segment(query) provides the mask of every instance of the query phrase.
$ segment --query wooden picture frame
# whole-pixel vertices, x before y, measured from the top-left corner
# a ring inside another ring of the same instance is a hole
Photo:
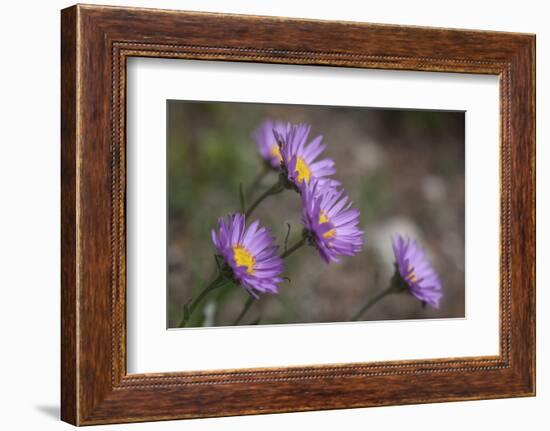
[[[61,15],[62,229],[61,417],[66,422],[81,425],[360,407],[525,396],[535,395],[535,35],[384,25],[79,5],[63,10]],[[400,70],[453,72],[499,75],[500,88],[501,189],[500,202],[500,354],[496,356],[237,370],[146,374],[126,374],[125,177],[126,139],[125,134],[126,60],[132,56],[314,65]]]

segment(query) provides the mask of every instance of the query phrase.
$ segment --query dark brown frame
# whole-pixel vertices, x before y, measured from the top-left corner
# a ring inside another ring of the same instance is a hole
[[[306,20],[78,5],[62,11],[61,41],[62,55],[62,153],[62,338],[61,419],[77,425],[344,408],[535,395],[535,35]],[[444,358],[436,360],[345,364],[300,367],[127,375],[125,363],[125,151],[125,67],[128,56],[136,56],[351,67],[492,74],[500,76],[501,174],[500,355],[493,357]]]

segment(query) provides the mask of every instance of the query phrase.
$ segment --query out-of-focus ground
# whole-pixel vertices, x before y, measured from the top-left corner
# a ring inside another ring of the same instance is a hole
[[[324,265],[313,248],[303,248],[286,260],[286,274],[292,280],[282,284],[279,294],[262,296],[252,307],[242,323],[276,324],[348,321],[368,299],[387,286],[393,271],[392,235],[401,234],[417,240],[422,244],[442,280],[444,296],[439,310],[423,307],[419,301],[407,294],[389,296],[369,310],[361,320],[413,319],[464,317],[465,303],[464,251],[465,217],[465,118],[463,112],[423,111],[284,105],[168,101],[168,152],[168,297],[169,327],[176,326],[183,316],[183,305],[199,292],[213,277],[215,266],[210,234],[219,216],[239,210],[239,183],[246,188],[263,168],[251,133],[264,117],[294,122],[306,122],[312,125],[312,137],[322,134],[327,147],[324,155],[335,159],[338,179],[361,212],[361,225],[365,233],[365,250],[357,256],[343,258],[341,262]],[[282,245],[288,222],[292,227],[289,245],[299,237],[301,230],[301,209],[299,195],[286,191],[263,202],[253,216],[272,229]],[[231,326],[248,296],[241,288],[229,287],[212,293],[194,313],[191,326]],[[275,172],[267,176],[261,184],[263,190],[277,180]]]

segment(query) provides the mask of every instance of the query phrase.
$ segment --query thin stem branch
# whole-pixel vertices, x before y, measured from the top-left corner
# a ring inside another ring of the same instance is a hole
[[[204,288],[196,299],[192,301],[186,314],[181,321],[178,327],[185,327],[199,303],[213,290],[225,284],[224,282],[225,280],[224,276],[220,272],[215,279],[208,285]]]
[[[289,248],[284,251],[280,256],[283,259],[287,257],[300,248],[304,245],[306,244],[306,239],[307,238],[303,237],[299,241]]]
[[[383,291],[382,291],[372,298],[355,314],[351,320],[352,321],[357,321],[365,312],[382,299],[388,295],[389,295],[397,291],[395,289],[391,284],[390,287]]]
[[[236,319],[233,324],[233,326],[238,326],[241,321],[248,311],[254,302],[255,298],[251,296],[249,296],[242,309],[239,315]]]
[[[266,164],[264,164],[263,168],[254,179],[247,189],[245,194],[247,197],[251,197],[250,196],[256,188],[263,180],[271,170],[270,166]]]
[[[291,230],[291,226],[290,223],[287,223],[287,232],[285,237],[284,246],[284,252],[286,252],[288,248],[288,241],[290,234]]]
[[[284,189],[285,188],[281,185],[280,181],[277,181],[273,186],[268,189],[261,195],[257,198],[245,213],[245,217],[248,219],[253,212],[260,203],[265,199],[271,195],[274,195],[279,193],[283,191]]]

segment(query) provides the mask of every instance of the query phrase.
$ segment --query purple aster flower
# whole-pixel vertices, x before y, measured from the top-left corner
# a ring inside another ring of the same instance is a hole
[[[335,162],[328,158],[316,160],[325,149],[326,145],[322,144],[322,136],[318,136],[306,144],[311,127],[305,124],[301,124],[295,125],[288,123],[283,127],[279,127],[274,130],[274,134],[280,146],[280,150],[283,170],[286,175],[289,182],[294,185],[297,190],[299,190],[313,179],[317,179],[321,184],[328,184],[335,187],[340,183],[328,177],[336,173],[335,166]]]
[[[258,219],[245,228],[245,216],[241,214],[235,214],[227,217],[218,219],[218,230],[212,230],[212,241],[217,251],[223,258],[226,264],[231,271],[233,279],[239,283],[246,291],[254,297],[258,297],[257,292],[266,293],[278,293],[278,283],[283,281],[280,275],[283,270],[283,262],[278,253],[278,247],[275,243],[275,239],[268,228],[261,226]]]
[[[258,147],[261,157],[272,167],[276,169],[280,167],[282,159],[280,150],[273,130],[277,130],[283,133],[285,129],[284,123],[277,121],[276,122],[270,119],[265,119],[253,133],[253,137]]]
[[[312,181],[308,187],[302,188],[303,217],[302,219],[306,230],[311,240],[317,249],[321,257],[326,263],[339,261],[339,255],[352,256],[362,251],[364,232],[358,228],[360,212],[356,209],[351,207],[352,203],[342,190],[337,189],[326,184],[322,185],[317,181]]]
[[[392,241],[393,249],[396,261],[396,275],[399,274],[402,283],[404,282],[410,293],[424,303],[426,303],[435,308],[439,308],[439,303],[442,296],[442,284],[437,274],[427,259],[424,252],[415,241],[406,240],[398,234]]]

